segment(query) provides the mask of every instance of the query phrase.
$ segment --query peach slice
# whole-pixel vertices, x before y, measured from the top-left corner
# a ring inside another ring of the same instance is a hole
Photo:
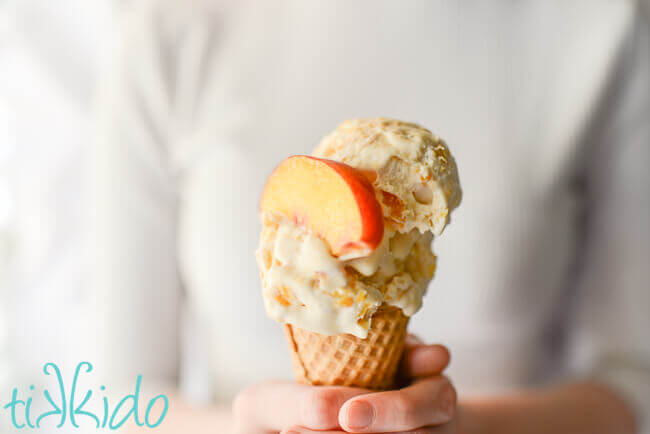
[[[303,225],[327,242],[333,255],[343,259],[367,256],[381,243],[384,230],[384,222],[382,208],[378,202],[372,185],[362,172],[345,164],[330,160],[301,155],[288,157],[273,171],[267,181],[262,194],[260,205],[260,211],[282,214],[297,224]]]

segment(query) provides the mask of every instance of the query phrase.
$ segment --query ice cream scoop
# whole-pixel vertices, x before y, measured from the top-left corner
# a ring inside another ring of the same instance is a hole
[[[441,234],[449,219],[449,213],[459,205],[462,193],[460,188],[456,164],[445,142],[425,128],[415,124],[394,120],[380,118],[351,120],[344,122],[333,132],[324,138],[313,152],[314,156],[335,160],[356,168],[372,176],[373,185],[384,208],[385,218],[399,231],[404,233],[416,227],[421,233],[430,231],[437,235]]]

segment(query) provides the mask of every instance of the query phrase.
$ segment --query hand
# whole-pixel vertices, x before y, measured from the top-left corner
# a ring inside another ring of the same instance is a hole
[[[233,407],[236,433],[318,432],[323,433],[349,432],[370,433],[397,432],[438,433],[457,433],[453,420],[456,404],[456,393],[448,379],[440,375],[449,362],[449,353],[445,347],[438,345],[424,345],[413,336],[409,336],[399,373],[401,378],[410,381],[410,385],[398,390],[374,393],[365,389],[342,387],[318,387],[278,381],[260,383],[241,392],[236,398]]]

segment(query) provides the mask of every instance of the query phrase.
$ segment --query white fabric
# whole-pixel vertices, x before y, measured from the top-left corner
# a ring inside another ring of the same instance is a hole
[[[56,362],[68,374],[80,360],[93,360],[87,349],[85,332],[88,328],[84,298],[82,242],[83,182],[83,149],[89,144],[92,97],[101,58],[113,20],[112,0],[67,0],[64,7],[48,0],[8,0],[0,2],[0,395],[5,403],[15,386],[24,392],[31,383],[39,390],[51,384],[41,372],[46,361]],[[6,411],[0,418],[0,433],[16,432]],[[47,402],[36,397],[32,406],[32,416],[47,411]],[[62,432],[44,425],[39,433]]]
[[[181,384],[198,395],[197,384],[209,384],[217,399],[228,399],[244,384],[270,376],[290,376],[290,363],[280,327],[265,317],[253,253],[258,239],[257,202],[266,176],[288,154],[309,153],[321,137],[346,118],[384,116],[419,122],[446,139],[457,160],[465,198],[447,231],[433,243],[440,265],[422,309],[413,319],[411,329],[427,340],[446,343],[454,356],[449,373],[462,393],[499,391],[592,374],[619,389],[646,414],[650,414],[650,309],[649,272],[650,142],[649,35],[633,3],[600,1],[472,3],[413,1],[311,1],[260,2],[235,8],[196,0],[192,2],[141,2],[124,20],[120,56],[102,92],[100,146],[94,162],[96,280],[104,329],[101,339],[117,375],[140,372],[173,382],[182,371]],[[180,324],[190,330],[179,345]]]

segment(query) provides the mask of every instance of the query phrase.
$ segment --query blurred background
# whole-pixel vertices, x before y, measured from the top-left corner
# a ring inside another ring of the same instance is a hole
[[[0,2],[0,291],[2,295],[2,320],[0,326],[3,370],[1,376],[16,378],[18,371],[39,373],[44,359],[66,357],[75,351],[70,337],[79,333],[84,298],[83,273],[84,268],[81,243],[82,212],[84,203],[82,174],[83,154],[92,143],[90,129],[93,96],[102,58],[110,55],[106,45],[116,30],[119,11],[125,4],[119,2],[74,0],[62,2],[10,0]],[[14,363],[7,366],[9,353]]]
[[[84,327],[90,311],[87,306],[92,295],[86,282],[87,260],[83,247],[84,225],[87,200],[84,177],[86,154],[96,141],[93,132],[97,83],[106,64],[111,62],[113,42],[119,37],[121,14],[139,0],[0,0],[0,398],[8,397],[8,385],[20,384],[23,378],[31,378],[40,371],[45,360],[59,360],[61,364],[71,365],[82,359],[88,359],[92,338]],[[650,0],[644,0],[646,19],[650,20]]]
[[[19,367],[22,372],[40,372],[44,359],[68,358],[78,346],[71,343],[71,336],[78,336],[83,318],[84,287],[82,283],[84,266],[81,243],[84,200],[82,173],[84,154],[93,141],[90,131],[93,97],[102,59],[109,57],[108,41],[116,36],[119,11],[127,4],[119,1],[75,0],[62,2],[5,0],[0,2],[0,291],[2,295],[2,320],[0,324],[2,339],[2,375],[14,378]],[[9,353],[14,364],[7,365]]]

